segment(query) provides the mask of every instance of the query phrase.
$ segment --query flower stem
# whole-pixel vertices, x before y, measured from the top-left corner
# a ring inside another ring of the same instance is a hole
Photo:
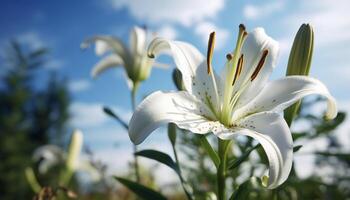
[[[136,179],[137,182],[140,182],[139,165],[137,156],[135,154],[137,151],[137,146],[133,144],[133,149],[134,163],[134,167]],[[136,103],[136,94],[139,84],[138,82],[135,82],[132,89],[131,94],[131,98],[132,110],[135,111]]]
[[[217,194],[218,200],[226,200],[226,189],[225,185],[226,179],[227,157],[228,148],[231,143],[229,142],[231,141],[227,141],[220,139],[218,139],[218,152],[220,160],[220,164],[218,169],[217,170]]]
[[[186,182],[183,177],[182,174],[180,166],[180,164],[177,153],[175,146],[172,146],[175,159],[175,162],[178,168],[179,173],[178,173],[181,183],[183,189],[188,199],[189,200],[193,200],[193,198],[189,191],[188,192],[188,188],[186,188]]]

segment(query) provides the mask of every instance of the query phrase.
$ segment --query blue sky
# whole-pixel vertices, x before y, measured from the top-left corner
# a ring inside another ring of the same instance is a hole
[[[264,27],[267,33],[280,43],[281,50],[279,62],[272,78],[280,77],[284,75],[287,60],[293,37],[302,23],[311,23],[315,30],[315,48],[311,74],[325,83],[339,102],[340,108],[350,110],[350,97],[349,86],[350,68],[349,63],[350,41],[350,18],[348,10],[350,2],[346,0],[338,0],[336,4],[331,0],[294,0],[268,1],[248,0],[244,1],[214,0],[210,1],[192,0],[179,0],[175,1],[165,0],[117,0],[95,1],[47,1],[43,0],[31,1],[19,1],[1,0],[0,24],[2,28],[0,35],[0,43],[2,50],[8,41],[13,38],[33,48],[44,46],[51,48],[50,60],[40,74],[41,78],[37,84],[39,88],[46,78],[47,71],[55,70],[60,74],[69,78],[69,85],[73,98],[73,103],[70,109],[73,114],[72,127],[84,130],[86,143],[104,159],[108,160],[109,153],[122,155],[121,162],[129,159],[130,146],[127,134],[120,126],[101,113],[101,105],[108,105],[112,107],[127,120],[130,115],[130,95],[124,79],[122,69],[111,70],[94,80],[90,77],[90,69],[99,60],[91,49],[81,51],[80,44],[84,39],[97,34],[111,34],[128,41],[129,30],[135,25],[145,25],[151,30],[165,37],[191,42],[205,53],[208,34],[212,31],[217,31],[217,45],[214,55],[215,66],[219,69],[225,60],[225,55],[234,48],[238,26],[242,22],[250,30],[258,26]],[[174,88],[170,78],[171,70],[154,69],[150,78],[142,85],[138,97],[138,101],[145,95],[155,90],[169,90]],[[162,145],[157,147],[166,151],[169,147],[164,134],[158,133],[148,139],[146,147],[155,146],[160,140]],[[349,140],[348,131],[341,136]],[[348,122],[343,129],[348,130],[350,126]],[[164,60],[172,64],[170,59]],[[114,147],[117,142],[119,147]]]

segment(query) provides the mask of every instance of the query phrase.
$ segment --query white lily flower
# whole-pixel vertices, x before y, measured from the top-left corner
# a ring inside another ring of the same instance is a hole
[[[154,60],[149,58],[147,55],[147,46],[151,38],[149,33],[143,28],[135,26],[132,30],[130,34],[130,43],[129,48],[122,41],[117,38],[110,36],[96,36],[87,40],[81,44],[81,48],[87,48],[90,44],[95,43],[95,52],[97,56],[102,56],[108,53],[110,53],[100,60],[93,68],[91,72],[91,76],[95,78],[101,73],[110,68],[124,66],[127,76],[127,81],[135,84],[144,80],[148,78],[150,74],[152,66],[163,68],[167,66],[159,63],[154,63]]]
[[[184,42],[174,41],[158,38],[152,41],[149,47],[149,53],[150,57],[170,51],[177,67],[181,71],[186,91],[172,92],[165,92],[157,91],[147,97],[137,108],[130,121],[129,128],[129,135],[134,144],[140,144],[153,131],[160,126],[171,122],[177,124],[180,128],[189,130],[194,133],[201,134],[212,132],[218,137],[225,140],[232,139],[237,135],[244,135],[256,139],[262,146],[265,151],[269,161],[269,177],[267,185],[270,189],[275,188],[284,182],[290,173],[293,157],[293,143],[290,130],[280,112],[307,95],[318,94],[327,98],[328,104],[326,115],[330,120],[337,115],[336,103],[324,84],[313,78],[302,76],[291,76],[269,82],[268,79],[275,65],[279,50],[278,43],[267,35],[262,28],[257,28],[248,34],[241,24],[236,48],[233,54],[228,54],[225,68],[221,76],[217,75],[211,65],[211,61],[214,43],[215,33],[211,34],[209,41],[207,59],[192,45]]]
[[[47,173],[49,169],[57,165],[62,164],[66,156],[64,151],[59,147],[55,145],[43,145],[45,146],[38,147],[34,152],[32,158],[34,161],[39,163],[38,168],[39,173],[43,174]]]
[[[38,169],[41,174],[45,174],[53,167],[66,165],[67,168],[73,172],[87,172],[91,177],[93,181],[99,181],[101,178],[101,176],[97,169],[87,160],[80,158],[80,154],[82,146],[83,140],[83,136],[81,131],[75,130],[72,135],[72,137],[70,145],[69,152],[64,151],[63,149],[58,146],[54,145],[44,145],[36,149],[33,154],[33,160],[38,163]]]

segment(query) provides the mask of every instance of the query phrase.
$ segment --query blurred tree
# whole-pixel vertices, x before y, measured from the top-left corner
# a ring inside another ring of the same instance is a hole
[[[31,164],[31,156],[34,149],[39,146],[49,142],[61,143],[69,115],[68,116],[69,95],[63,80],[60,80],[52,73],[48,83],[42,83],[48,86],[37,90],[34,84],[36,75],[36,71],[42,67],[46,60],[47,49],[42,48],[32,51],[26,49],[13,40],[6,52],[7,54],[2,62],[2,74],[0,82],[0,157],[1,161],[0,170],[0,199],[30,199],[33,195],[26,181],[24,173],[24,169]]]

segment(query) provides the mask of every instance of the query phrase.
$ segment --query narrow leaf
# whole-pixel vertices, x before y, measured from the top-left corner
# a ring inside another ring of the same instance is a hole
[[[293,152],[295,152],[299,151],[302,147],[302,145],[296,145],[298,146],[293,147]]]
[[[129,129],[127,128],[129,128],[127,123],[125,122],[116,114],[109,108],[105,106],[104,108],[103,106],[103,110],[106,114],[115,119],[127,130]]]
[[[173,147],[175,147],[177,135],[176,130],[177,128],[175,124],[171,123],[169,123],[168,126],[168,137]]]
[[[253,177],[251,178],[240,185],[231,196],[229,199],[229,200],[244,199],[248,199],[250,194],[251,194],[253,188],[254,188],[258,186],[258,179],[257,177]]]
[[[138,183],[119,177],[114,176],[115,180],[116,179],[122,184],[132,191],[138,196],[145,200],[166,200],[166,197],[165,197],[161,194],[153,190]]]
[[[177,165],[169,155],[165,153],[155,150],[141,150],[143,151],[136,152],[135,155],[144,157],[155,160],[165,165],[166,165],[171,168],[178,174],[179,174],[179,169]]]
[[[207,136],[202,135],[200,136],[199,136],[201,143],[203,147],[206,151],[216,167],[217,168],[219,167],[220,163],[220,159],[217,153],[212,147],[208,141],[206,137]]]
[[[236,159],[232,160],[229,161],[228,165],[228,169],[231,170],[235,169],[237,167],[248,158],[251,152],[261,146],[262,145],[258,144],[244,152],[241,156]]]

